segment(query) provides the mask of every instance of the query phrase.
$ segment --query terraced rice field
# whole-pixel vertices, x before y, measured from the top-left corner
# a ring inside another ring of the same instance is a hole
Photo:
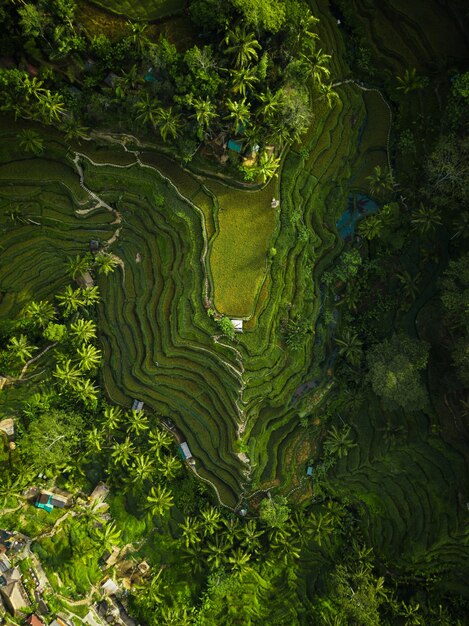
[[[185,8],[186,0],[93,0],[94,4],[113,12],[127,17],[134,20],[139,20],[150,21],[179,13]]]

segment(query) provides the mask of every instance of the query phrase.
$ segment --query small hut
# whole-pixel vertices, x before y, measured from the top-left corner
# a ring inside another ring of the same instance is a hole
[[[243,331],[243,320],[241,319],[231,319],[231,321],[233,325],[235,331],[238,332],[242,333]]]
[[[143,409],[144,403],[143,401],[140,401],[136,399],[134,399],[132,405],[132,410],[135,411],[140,411]]]

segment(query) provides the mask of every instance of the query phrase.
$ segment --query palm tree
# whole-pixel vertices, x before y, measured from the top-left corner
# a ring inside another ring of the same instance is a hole
[[[258,61],[258,50],[261,50],[261,46],[255,37],[254,33],[248,32],[244,26],[237,25],[233,30],[228,30],[225,37],[224,42],[226,46],[226,54],[234,56],[235,67],[242,68],[254,61]]]
[[[94,262],[98,272],[98,274],[102,274],[107,275],[113,272],[118,265],[118,261],[112,254],[101,252],[96,255]]]
[[[247,91],[252,90],[253,86],[259,80],[256,73],[255,69],[250,67],[246,67],[236,70],[230,71],[231,79],[231,88],[234,94],[239,94],[243,96],[246,96]]]
[[[113,546],[117,544],[121,536],[121,530],[117,529],[115,522],[111,522],[113,523],[103,525],[95,529],[95,533],[102,547],[106,550],[110,550]]]
[[[369,183],[370,191],[373,195],[380,196],[393,189],[393,182],[392,177],[390,172],[382,169],[380,165],[376,165],[373,170],[373,174],[372,174],[366,178]]]
[[[137,436],[149,428],[148,419],[142,410],[138,411],[132,410],[128,416],[127,427],[127,432],[133,433]]]
[[[335,425],[328,431],[328,435],[324,443],[325,452],[331,455],[336,455],[340,458],[346,456],[351,448],[358,445],[352,441],[350,437],[351,427],[349,426],[345,426],[339,430]]]
[[[423,235],[427,235],[429,234],[442,224],[440,213],[436,207],[428,207],[421,204],[418,210],[413,213],[411,223],[418,232]]]
[[[221,516],[219,511],[213,506],[209,506],[201,511],[202,523],[205,535],[210,535],[220,528],[220,520]]]
[[[64,316],[68,317],[70,315],[78,310],[78,308],[84,305],[84,300],[82,290],[79,288],[74,290],[71,285],[67,285],[63,293],[55,296],[59,302],[59,306],[64,307]]]
[[[103,429],[107,431],[112,433],[118,429],[121,423],[122,419],[122,410],[120,407],[112,406],[106,406],[104,410],[103,417]]]
[[[280,158],[276,157],[272,154],[267,154],[267,152],[263,151],[260,156],[259,161],[256,166],[256,170],[257,174],[261,177],[262,181],[265,182],[274,176],[276,173],[280,163]]]
[[[331,57],[331,55],[324,53],[322,49],[316,47],[316,43],[315,39],[311,38],[304,41],[302,52],[300,54],[300,58],[312,76],[313,80],[320,85],[321,85],[324,79],[329,79],[330,75],[329,64]]]
[[[74,281],[78,276],[80,276],[90,269],[91,263],[91,259],[87,256],[80,256],[78,253],[75,258],[68,257],[67,263],[68,273]]]
[[[127,71],[123,71],[121,81],[123,86],[125,90],[130,89],[135,89],[144,82],[142,77],[137,66],[135,64]]]
[[[465,210],[459,212],[455,218],[452,223],[452,229],[455,231],[451,238],[460,237],[465,238],[469,237],[469,211]]]
[[[311,513],[308,519],[308,530],[318,545],[321,546],[324,542],[334,530],[331,517],[327,512],[325,513]]]
[[[194,108],[196,121],[199,126],[198,135],[199,133],[199,139],[203,139],[205,134],[209,129],[214,119],[218,116],[216,112],[216,108],[207,96],[204,101],[202,98],[191,98],[189,104]]]
[[[28,338],[22,334],[17,337],[11,337],[7,345],[8,350],[12,354],[13,358],[23,364],[31,358],[33,353],[37,348],[29,343]]]
[[[97,405],[97,401],[99,393],[98,389],[95,385],[92,380],[85,378],[80,378],[77,382],[74,388],[74,393],[75,397],[85,405],[91,408],[95,409]]]
[[[242,537],[243,532],[243,528],[240,523],[238,517],[233,517],[229,518],[223,518],[222,522],[226,528],[222,531],[228,542],[232,545],[234,541]]]
[[[86,371],[91,370],[97,367],[101,361],[101,351],[99,350],[93,345],[89,343],[84,343],[77,348],[77,354],[79,358],[78,365],[80,369]]]
[[[376,214],[373,214],[360,221],[358,228],[359,234],[369,241],[375,238],[380,236],[383,230],[384,225],[382,220],[380,216]]]
[[[245,573],[251,569],[249,563],[251,556],[248,552],[244,551],[242,548],[238,547],[232,553],[229,557],[228,561],[232,566],[232,571],[234,575],[241,577]]]
[[[158,111],[160,110],[160,102],[155,98],[150,96],[149,92],[145,92],[135,104],[133,108],[137,111],[136,120],[144,124],[151,124],[153,128],[156,128],[158,115]]]
[[[251,553],[258,553],[261,548],[261,544],[259,538],[264,534],[263,530],[257,528],[255,520],[249,520],[243,527],[243,535],[241,540],[241,544]]]
[[[419,291],[419,283],[421,275],[419,271],[413,276],[406,270],[405,270],[397,274],[397,275],[402,287],[402,292],[406,299],[413,301],[417,298]]]
[[[150,432],[148,439],[150,450],[154,452],[159,456],[160,452],[162,448],[168,448],[172,444],[173,440],[170,434],[165,430],[159,429],[155,429]]]
[[[335,103],[339,101],[339,97],[338,93],[334,90],[332,85],[329,83],[322,83],[320,86],[321,99],[325,98],[328,108],[332,108]]]
[[[90,341],[96,338],[96,324],[91,320],[85,320],[81,318],[75,322],[70,324],[70,334],[74,340],[78,343],[85,343]]]
[[[166,108],[168,109],[159,108],[157,114],[157,118],[156,122],[163,141],[166,142],[169,135],[174,141],[180,133],[182,126],[182,118],[180,114],[173,112],[173,107]]]
[[[362,343],[355,332],[354,333],[348,328],[341,338],[336,338],[336,342],[339,347],[339,354],[347,359],[352,365],[358,365],[362,357]]]
[[[65,118],[61,126],[62,131],[64,131],[66,140],[70,141],[81,138],[87,135],[89,129],[86,127],[81,125],[80,121],[72,115]]]
[[[278,112],[281,104],[281,92],[279,91],[272,93],[269,88],[265,92],[257,94],[257,98],[261,103],[257,110],[257,115],[261,115],[266,121],[271,121],[275,116]]]
[[[53,93],[47,90],[38,97],[38,104],[41,116],[44,122],[49,124],[60,121],[65,111],[65,107],[62,96],[57,93]]]
[[[134,448],[132,443],[128,435],[123,442],[115,443],[111,453],[111,457],[115,463],[123,466],[128,468],[130,460],[133,456],[134,452]]]
[[[67,359],[61,364],[57,362],[55,370],[52,375],[59,380],[63,385],[65,387],[75,389],[78,383],[81,378],[81,374],[80,370],[76,365],[72,364],[71,359]]]
[[[159,471],[168,481],[174,478],[182,467],[181,461],[177,457],[173,456],[164,456],[159,459]]]
[[[246,98],[241,99],[243,100],[237,101],[227,100],[226,105],[229,111],[228,116],[227,114],[226,119],[232,120],[232,128],[236,133],[239,126],[246,125],[249,120],[250,116],[250,105],[246,102]]]
[[[0,478],[0,509],[4,508],[10,499],[19,499],[21,496],[24,489],[25,483],[23,476],[19,476],[14,479],[11,474],[7,473]]]
[[[166,487],[158,484],[157,487],[153,486],[150,491],[150,495],[147,496],[148,507],[152,516],[163,517],[166,513],[173,505],[173,496],[170,490]]]
[[[130,31],[129,39],[138,55],[142,56],[149,45],[150,41],[146,33],[149,25],[139,22],[134,22],[128,21],[127,26]]]
[[[82,297],[83,305],[85,308],[93,305],[100,302],[99,288],[96,286],[88,288],[80,289]]]
[[[406,94],[410,93],[410,92],[415,90],[424,88],[428,84],[428,80],[426,77],[418,76],[416,72],[416,68],[410,69],[412,70],[406,69],[402,77],[398,76],[396,78],[398,83],[397,90],[401,91]]]
[[[300,557],[301,549],[299,545],[296,541],[289,540],[275,543],[272,544],[272,549],[281,555],[285,565],[290,564]]]
[[[219,569],[224,563],[226,559],[227,554],[230,548],[230,546],[225,539],[221,539],[218,534],[215,538],[214,542],[209,542],[205,550],[204,551],[207,555],[207,561],[209,565],[212,569]]]
[[[102,445],[104,440],[103,431],[98,429],[96,426],[92,426],[86,433],[86,442],[89,447],[93,450],[100,452],[102,448]]]
[[[132,475],[137,483],[143,483],[151,477],[154,471],[154,463],[152,459],[148,456],[144,454],[136,454],[134,458],[132,465]]]
[[[43,140],[40,135],[36,132],[32,130],[28,129],[24,129],[18,134],[19,140],[19,144],[22,149],[37,156],[44,151],[44,144]]]
[[[32,301],[22,310],[22,316],[27,319],[31,320],[32,323],[42,328],[46,327],[55,317],[56,314],[53,305],[47,301]]]
[[[182,523],[179,527],[181,531],[182,538],[183,538],[185,547],[188,548],[197,544],[201,543],[201,538],[200,534],[202,527],[202,525],[200,521],[192,517],[186,517]]]

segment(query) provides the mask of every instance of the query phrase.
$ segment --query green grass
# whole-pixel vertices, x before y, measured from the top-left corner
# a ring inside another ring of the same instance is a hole
[[[92,0],[95,4],[117,14],[122,15],[134,20],[142,20],[149,21],[165,17],[179,13],[183,10],[186,4],[186,0]]]
[[[210,255],[210,266],[214,290],[214,303],[217,310],[230,316],[249,317],[254,311],[257,296],[266,273],[267,255],[276,220],[276,209],[271,208],[272,192],[245,193],[226,189],[224,194],[217,194],[220,207],[218,213],[218,233],[213,242]]]

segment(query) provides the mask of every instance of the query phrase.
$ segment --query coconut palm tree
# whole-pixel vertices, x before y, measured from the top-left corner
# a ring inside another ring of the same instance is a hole
[[[169,448],[172,443],[173,443],[173,439],[169,433],[165,430],[159,429],[155,429],[150,432],[148,438],[148,443],[151,451],[156,453],[159,456],[162,448]]]
[[[300,59],[311,74],[314,81],[320,85],[330,77],[329,63],[331,58],[331,55],[325,53],[321,48],[317,48],[315,39],[311,38],[305,40],[300,55]]]
[[[253,89],[255,83],[259,81],[255,69],[250,67],[246,67],[239,69],[230,71],[231,81],[231,89],[234,94],[239,94],[244,97],[248,91]]]
[[[290,539],[290,540],[271,544],[272,550],[276,552],[281,556],[283,561],[285,565],[291,564],[300,557],[301,550],[300,546],[298,542]]]
[[[167,480],[171,480],[177,475],[180,470],[182,466],[181,461],[177,457],[173,456],[163,456],[159,458],[158,470]]]
[[[230,546],[228,542],[223,538],[216,534],[214,541],[208,543],[204,551],[207,556],[207,562],[211,569],[218,569],[226,562],[227,554],[230,550]]]
[[[237,25],[234,29],[229,29],[226,33],[224,41],[226,47],[225,52],[234,58],[235,66],[237,68],[242,68],[246,66],[250,63],[258,60],[258,51],[261,50],[261,46],[255,37],[254,33],[247,31],[244,26]]]
[[[357,444],[353,442],[350,436],[351,428],[350,426],[345,426],[339,429],[334,425],[329,431],[326,439],[324,443],[324,448],[327,454],[336,455],[340,458],[346,456],[351,448],[357,446]]]
[[[192,97],[188,103],[194,108],[196,121],[199,127],[198,131],[199,139],[202,140],[209,129],[213,121],[218,117],[215,106],[207,96],[205,99]]]
[[[70,277],[74,280],[79,276],[80,276],[90,269],[91,265],[91,259],[87,256],[82,256],[77,254],[75,258],[69,257],[67,260],[67,267]]]
[[[182,126],[182,118],[180,114],[173,111],[173,107],[169,107],[166,109],[160,107],[157,112],[156,123],[162,138],[165,143],[170,136],[174,141],[180,133]]]
[[[312,536],[318,545],[322,546],[323,542],[327,540],[334,529],[331,517],[327,512],[323,513],[311,513],[308,519],[308,531]]]
[[[273,92],[268,88],[265,92],[257,94],[257,98],[261,104],[257,109],[256,114],[262,116],[262,118],[268,122],[272,120],[279,111],[281,103],[281,91]]]
[[[61,382],[64,387],[73,389],[77,387],[78,382],[81,378],[81,372],[77,365],[73,364],[70,358],[61,363],[57,363],[54,371],[53,376]]]
[[[163,517],[166,513],[173,505],[173,496],[170,490],[166,487],[158,484],[158,485],[151,487],[150,493],[147,497],[148,509],[152,516]]]
[[[101,351],[99,350],[93,345],[89,343],[84,343],[79,346],[77,350],[78,360],[78,365],[81,370],[88,371],[93,369],[97,367],[102,360]]]
[[[85,439],[87,444],[91,450],[99,452],[102,450],[102,446],[104,441],[104,436],[103,431],[98,429],[96,426],[93,426],[87,431]]]
[[[53,305],[47,301],[30,301],[22,311],[22,316],[32,322],[36,326],[44,328],[54,319],[56,314]]]
[[[123,87],[125,91],[132,89],[136,89],[139,85],[143,84],[144,81],[139,71],[138,67],[134,64],[128,71],[123,70],[122,75],[120,80]]]
[[[158,113],[160,109],[160,103],[158,99],[151,96],[148,92],[144,92],[138,101],[133,105],[136,112],[136,120],[144,124],[150,124],[155,129],[157,125]]]
[[[419,208],[412,213],[411,223],[415,230],[416,230],[423,235],[428,235],[432,232],[439,226],[442,224],[441,216],[437,208],[425,206],[422,203]]]
[[[138,483],[142,484],[151,477],[154,471],[154,463],[152,459],[148,456],[144,454],[135,454],[132,465],[132,480],[134,480]]]
[[[61,125],[61,129],[65,134],[65,139],[68,141],[78,140],[83,137],[87,135],[89,129],[81,124],[80,120],[71,115],[64,119]]]
[[[417,298],[419,291],[419,282],[422,274],[418,271],[415,275],[411,275],[407,269],[397,274],[397,275],[402,287],[402,292],[405,298],[409,300],[413,301]]]
[[[90,408],[95,409],[97,405],[99,391],[92,380],[87,378],[80,378],[77,382],[74,388],[74,394],[77,399],[82,402],[85,406],[89,406]]]
[[[347,329],[341,338],[336,338],[336,343],[339,347],[339,354],[345,357],[348,362],[353,365],[358,365],[362,357],[362,343],[355,332],[354,334],[350,329]]]
[[[247,102],[245,97],[241,100],[235,100],[227,99],[226,105],[229,112],[225,119],[232,120],[232,129],[236,132],[239,127],[248,123],[250,116],[250,106]]]
[[[38,105],[41,117],[44,123],[49,124],[60,121],[65,113],[65,107],[63,97],[58,93],[53,93],[47,90],[38,96]]]
[[[99,288],[96,286],[93,287],[80,289],[84,308],[88,307],[100,302]]]
[[[392,190],[393,186],[393,182],[391,174],[389,171],[382,169],[380,165],[376,165],[373,170],[373,174],[369,175],[366,179],[369,183],[369,187],[372,195],[379,196],[383,195]]]
[[[202,525],[200,521],[195,518],[191,517],[186,517],[182,523],[179,526],[184,544],[186,548],[197,545],[202,541],[201,537]]]
[[[231,545],[242,536],[243,532],[243,528],[239,522],[239,518],[235,517],[229,518],[223,518],[222,522],[224,526],[223,534]]]
[[[319,89],[321,95],[319,99],[325,99],[327,104],[328,108],[332,108],[335,103],[339,101],[339,96],[337,92],[333,88],[332,83],[321,83]]]
[[[85,320],[80,318],[75,322],[70,324],[70,334],[73,340],[77,343],[85,343],[90,341],[96,338],[96,324],[91,320]]]
[[[103,252],[99,252],[96,256],[94,260],[94,264],[99,274],[107,275],[113,272],[118,265],[118,260],[111,254]]]
[[[403,76],[397,76],[396,78],[398,83],[397,90],[402,91],[405,95],[415,90],[424,88],[428,83],[428,79],[425,77],[417,75],[416,68],[406,69]]]
[[[134,447],[128,435],[123,442],[118,442],[114,443],[111,454],[111,457],[115,463],[124,467],[128,467],[132,458],[134,454]]]
[[[251,569],[249,564],[251,556],[248,552],[239,547],[238,546],[231,554],[228,558],[228,561],[231,565],[232,569],[232,573],[236,576],[240,577],[244,574]]]
[[[11,337],[7,345],[7,348],[15,360],[16,360],[23,364],[31,358],[33,353],[37,348],[29,343],[28,338],[22,334],[17,337]]]
[[[210,535],[215,533],[219,529],[221,525],[220,520],[221,516],[219,511],[213,506],[209,506],[201,511],[202,523],[205,535]]]
[[[360,221],[358,228],[359,234],[368,240],[372,240],[378,237],[382,234],[384,224],[380,216],[376,214],[373,214]]]
[[[71,285],[67,285],[63,293],[55,295],[59,302],[59,306],[64,308],[64,316],[67,317],[78,310],[78,308],[84,306],[83,290],[79,288],[74,290]]]
[[[133,410],[128,414],[127,427],[127,432],[135,434],[137,436],[145,431],[149,429],[148,419],[142,410],[137,411]]]
[[[41,154],[44,150],[44,144],[43,140],[39,134],[33,130],[27,129],[23,129],[18,135],[20,147],[27,152],[37,155]]]
[[[127,26],[130,32],[128,37],[138,55],[138,56],[142,56],[150,44],[150,41],[147,34],[148,25],[141,22],[134,22],[128,21]]]
[[[112,406],[106,406],[104,410],[103,415],[102,425],[104,430],[111,433],[116,431],[119,427],[122,421],[122,410],[120,407]]]
[[[274,176],[276,173],[280,163],[280,158],[275,156],[274,154],[267,154],[264,150],[260,156],[259,161],[255,166],[257,174],[259,175],[263,182],[265,182]]]
[[[243,527],[243,532],[241,540],[241,544],[251,553],[255,554],[259,553],[261,548],[261,544],[259,538],[264,534],[263,530],[258,528],[256,524],[255,520],[249,520]]]
[[[101,525],[103,526],[95,528],[95,534],[98,540],[105,551],[109,550],[119,542],[121,535],[121,530],[117,529],[115,522],[110,522],[112,523]]]

